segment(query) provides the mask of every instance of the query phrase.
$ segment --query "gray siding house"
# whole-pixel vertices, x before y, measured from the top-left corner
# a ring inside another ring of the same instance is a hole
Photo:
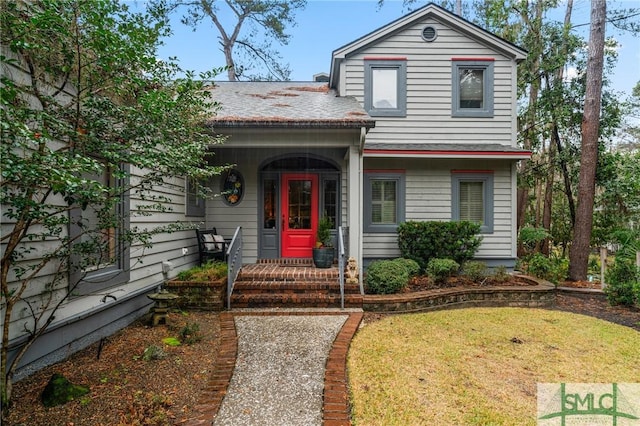
[[[310,258],[319,217],[331,218],[336,236],[339,226],[347,229],[348,255],[355,257],[361,268],[375,259],[398,257],[397,225],[406,220],[430,221],[473,220],[482,223],[483,241],[477,257],[491,265],[513,267],[516,257],[516,163],[531,154],[516,147],[516,67],[526,52],[432,3],[333,51],[327,82],[219,82],[207,89],[221,106],[206,123],[214,134],[227,136],[225,144],[211,146],[216,164],[234,165],[210,185],[222,195],[206,201],[190,196],[185,180],[177,180],[156,191],[172,199],[172,212],[132,218],[131,227],[186,222],[204,229],[214,228],[228,239],[242,226],[242,257],[245,264],[263,259]],[[151,307],[147,295],[180,270],[198,263],[198,251],[193,230],[155,237],[153,248],[129,247],[120,278],[68,300],[47,331],[26,354],[20,376],[57,360],[127,325]],[[24,324],[29,315],[19,314],[9,326],[14,350],[24,339]],[[5,72],[20,80],[23,70],[18,66]],[[143,202],[130,195],[131,208]]]
[[[216,162],[235,165],[231,176],[243,176],[243,198],[232,203],[225,198],[209,201],[202,214],[207,225],[230,237],[237,226],[243,227],[243,259],[249,262],[269,258],[310,257],[318,218],[328,216],[336,227],[347,227],[349,254],[365,266],[374,259],[399,257],[396,229],[399,223],[409,220],[424,221],[474,220],[482,223],[483,242],[477,257],[491,265],[514,266],[516,257],[516,162],[531,155],[516,145],[516,64],[525,58],[526,52],[432,3],[333,51],[328,83],[255,82],[220,82],[209,89],[221,108],[208,123],[215,133],[229,137],[224,145],[214,147]],[[224,174],[221,182],[213,182],[213,190],[225,190]]]

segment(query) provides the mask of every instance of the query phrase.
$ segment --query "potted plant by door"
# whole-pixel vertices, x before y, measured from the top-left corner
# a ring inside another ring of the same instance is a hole
[[[312,249],[312,253],[314,264],[317,268],[330,268],[333,263],[334,255],[334,250],[331,238],[331,229],[333,229],[333,225],[331,220],[327,216],[320,218],[317,229],[316,238],[316,247]]]

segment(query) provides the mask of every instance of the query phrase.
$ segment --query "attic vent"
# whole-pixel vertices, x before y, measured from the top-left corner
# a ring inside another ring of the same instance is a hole
[[[422,36],[425,41],[430,42],[434,42],[437,37],[437,31],[435,27],[431,26],[427,26],[423,29],[422,34]]]

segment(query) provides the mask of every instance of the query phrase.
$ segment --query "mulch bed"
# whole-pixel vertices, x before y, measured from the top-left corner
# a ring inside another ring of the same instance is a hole
[[[403,289],[402,293],[409,293],[436,289],[460,287],[480,287],[503,286],[531,286],[536,284],[517,275],[508,276],[503,279],[497,279],[494,277],[490,276],[479,282],[474,281],[464,276],[457,276],[449,277],[445,282],[436,282],[427,276],[421,276],[413,277],[407,286]]]

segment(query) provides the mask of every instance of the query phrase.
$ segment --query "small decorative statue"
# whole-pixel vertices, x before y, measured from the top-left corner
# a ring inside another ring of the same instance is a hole
[[[348,258],[346,274],[347,275],[346,282],[348,284],[359,284],[358,273],[358,267],[356,259],[353,256]]]

